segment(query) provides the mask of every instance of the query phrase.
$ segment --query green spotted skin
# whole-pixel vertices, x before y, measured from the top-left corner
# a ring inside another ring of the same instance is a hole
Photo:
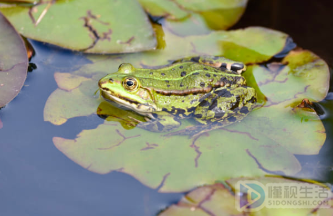
[[[240,120],[246,116],[251,110],[256,100],[256,94],[253,88],[246,86],[246,79],[240,75],[245,70],[245,66],[241,63],[232,61],[222,57],[206,56],[189,58],[182,59],[169,66],[158,69],[138,69],[127,63],[121,64],[117,72],[108,75],[104,77],[99,81],[99,86],[103,97],[108,100],[112,100],[137,112],[142,115],[148,116],[152,120],[145,122],[140,122],[138,126],[150,131],[161,132],[165,132],[174,130],[181,125],[180,119],[185,118],[193,118],[200,124],[184,130],[170,133],[172,135],[192,135],[219,128]]]

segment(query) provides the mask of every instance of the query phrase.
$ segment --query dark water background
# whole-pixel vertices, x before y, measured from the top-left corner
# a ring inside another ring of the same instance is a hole
[[[57,126],[43,121],[43,108],[48,97],[57,87],[53,75],[54,71],[70,71],[77,65],[84,63],[85,59],[82,55],[37,42],[32,42],[37,54],[31,61],[37,65],[37,69],[29,73],[25,85],[18,97],[0,111],[0,118],[4,125],[0,132],[0,216],[52,216],[129,215],[154,215],[159,211],[169,205],[178,201],[183,194],[170,194],[160,193],[143,185],[129,175],[116,172],[104,175],[96,174],[86,170],[73,162],[55,148],[52,142],[52,137],[57,136],[73,139],[81,130],[93,128],[104,121],[95,115],[86,117],[71,119],[65,125]],[[300,47],[311,50],[325,60],[332,68],[333,62],[333,45],[332,41],[333,21],[332,15],[333,1],[325,0],[250,0],[247,10],[239,23],[233,29],[241,28],[249,26],[263,26],[283,31],[291,36]],[[318,104],[318,109],[323,113],[322,117],[327,133],[327,140],[319,155],[311,156],[297,156],[304,167],[300,176],[311,176],[315,175],[315,179],[333,183],[333,178],[331,167],[333,163],[332,148],[333,101],[328,98]],[[333,94],[328,96],[333,100]]]

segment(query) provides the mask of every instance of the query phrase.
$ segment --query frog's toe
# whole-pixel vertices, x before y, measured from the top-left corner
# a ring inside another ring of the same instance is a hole
[[[139,123],[143,123],[143,122],[130,116],[127,117],[129,118],[135,122]]]

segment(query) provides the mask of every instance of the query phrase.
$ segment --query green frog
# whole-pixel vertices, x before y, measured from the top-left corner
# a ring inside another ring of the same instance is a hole
[[[243,63],[230,60],[223,57],[213,56],[199,56],[179,60],[168,66],[157,69],[142,69],[134,68],[130,63],[124,63],[120,65],[117,72],[109,74],[101,79],[98,84],[102,95],[105,99],[113,101],[136,112],[141,115],[146,116],[148,121],[144,122],[132,119],[138,123],[138,127],[151,131],[158,132],[169,132],[167,135],[187,135],[191,136],[198,135],[211,130],[223,127],[243,119],[253,108],[256,101],[256,93],[253,88],[246,86],[246,80],[241,74],[246,68]],[[175,132],[171,132],[180,126],[182,118],[192,118],[200,124],[198,124]]]

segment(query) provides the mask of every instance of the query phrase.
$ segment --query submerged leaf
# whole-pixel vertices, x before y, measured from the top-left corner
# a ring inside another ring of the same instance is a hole
[[[28,60],[27,53],[24,43],[22,39],[11,25],[4,16],[0,12],[0,107],[4,106],[17,96],[21,89],[23,85],[27,75]]]
[[[133,52],[154,49],[156,45],[156,41],[153,30],[146,15],[138,3],[134,0],[119,1],[115,0],[87,0],[83,1],[75,0],[70,1],[43,1],[31,7],[15,6],[4,8],[0,8],[0,10],[10,21],[20,33],[29,38],[50,43],[74,50],[80,50],[90,53],[112,53]]]

